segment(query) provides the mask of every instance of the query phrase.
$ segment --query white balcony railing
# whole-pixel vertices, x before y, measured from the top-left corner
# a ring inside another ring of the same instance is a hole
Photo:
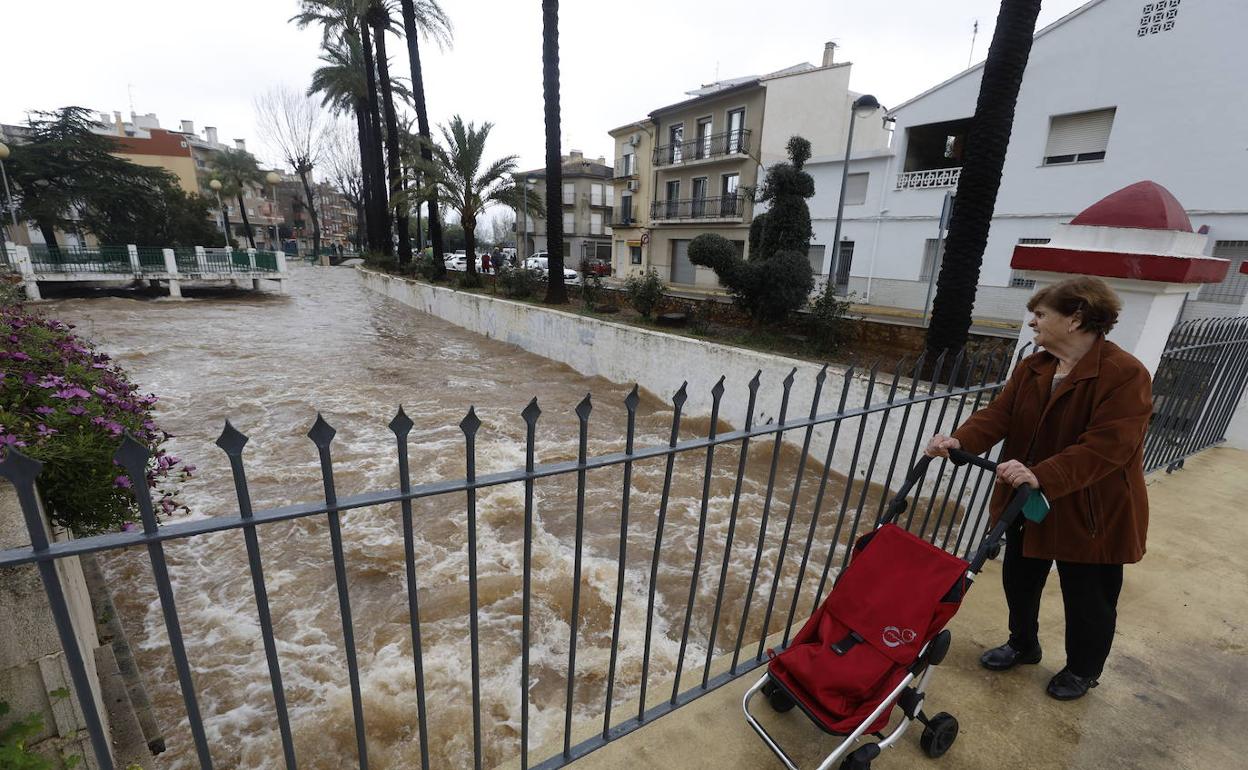
[[[914,189],[929,189],[955,187],[958,183],[961,171],[961,167],[937,169],[907,172],[898,175],[895,189],[899,190]]]

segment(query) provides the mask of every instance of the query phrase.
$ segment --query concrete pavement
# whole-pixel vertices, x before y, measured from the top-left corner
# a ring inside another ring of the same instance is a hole
[[[1041,614],[1042,663],[1003,673],[988,672],[977,665],[980,652],[1005,640],[1005,604],[998,562],[990,563],[952,622],[953,646],[946,660],[933,677],[925,707],[928,713],[947,711],[958,717],[962,731],[949,753],[939,760],[928,759],[919,749],[919,724],[874,763],[874,768],[936,767],[978,770],[1005,768],[1195,768],[1216,769],[1248,766],[1248,541],[1248,452],[1218,447],[1188,460],[1184,471],[1149,476],[1151,519],[1147,556],[1126,569],[1115,645],[1100,685],[1081,701],[1055,702],[1043,692],[1048,679],[1064,665],[1062,607],[1056,575],[1048,583]],[[782,768],[745,722],[740,711],[740,698],[756,677],[748,675],[575,762],[579,770],[637,770],[641,768]],[[756,713],[802,767],[814,767],[835,745],[835,739],[819,731],[796,710],[780,716],[769,711],[761,698],[755,698]]]

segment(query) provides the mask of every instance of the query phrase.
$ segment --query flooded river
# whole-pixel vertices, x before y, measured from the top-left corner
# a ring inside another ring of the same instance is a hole
[[[477,438],[478,475],[523,468],[525,425],[519,414],[533,395],[539,397],[538,463],[575,460],[577,447],[576,403],[592,392],[589,455],[622,450],[629,385],[581,376],[570,368],[470,333],[365,290],[349,268],[292,268],[288,295],[240,293],[194,294],[182,302],[111,296],[54,300],[43,307],[118,359],[142,390],[159,395],[158,420],[172,434],[171,450],[199,469],[180,495],[196,518],[236,512],[227,458],[214,444],[226,418],[251,438],[244,455],[256,510],[321,498],[317,452],[306,434],[319,411],[338,432],[332,447],[339,496],[398,487],[394,437],[386,427],[400,403],[416,424],[409,441],[414,485],[464,476],[464,439],[459,424],[472,404],[484,424]],[[281,750],[242,534],[235,530],[167,543],[166,550],[214,761],[221,768],[278,768]],[[326,516],[263,526],[260,541],[300,768],[355,767],[352,713]],[[399,507],[386,506],[343,513],[343,532],[372,768],[409,768],[419,765],[419,736]],[[466,503],[463,493],[416,502],[415,534],[432,764],[436,767],[472,766]],[[514,484],[481,491],[478,508],[482,719],[486,768],[519,754],[523,486]],[[531,710],[531,750],[562,739],[575,537],[575,475],[537,481],[534,524]],[[589,472],[577,666],[575,719],[602,719],[615,600],[622,468]],[[135,550],[104,559],[105,570],[169,744],[163,766],[186,769],[197,765],[146,554]],[[690,452],[677,461],[662,550],[650,677],[652,690],[668,691],[676,661],[698,531],[705,452]],[[615,695],[618,722],[640,689],[649,571],[665,472],[663,460],[638,463],[634,470],[622,627]],[[685,666],[700,670],[705,659],[740,450],[727,444],[716,451],[702,563]],[[772,442],[752,447],[729,566],[716,652],[734,646],[766,492]],[[766,545],[745,639],[751,656],[759,637],[798,454],[784,449]],[[772,631],[784,621],[819,478],[813,467],[806,474]],[[838,476],[830,481],[799,618],[807,615],[844,489]],[[637,447],[665,444],[670,430],[670,404],[645,394],[638,411]],[[706,434],[708,420],[686,419],[681,437]],[[780,399],[775,385],[759,394],[770,405]]]

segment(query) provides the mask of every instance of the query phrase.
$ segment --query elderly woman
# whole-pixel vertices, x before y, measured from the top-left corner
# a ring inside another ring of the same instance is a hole
[[[1009,610],[1009,640],[982,655],[981,664],[994,672],[1041,661],[1038,615],[1044,584],[1056,560],[1065,610],[1066,666],[1049,681],[1046,693],[1059,700],[1079,699],[1097,684],[1112,645],[1124,564],[1138,562],[1145,552],[1148,506],[1142,462],[1144,438],[1151,413],[1151,382],[1147,368],[1104,336],[1114,327],[1122,303],[1100,279],[1079,276],[1039,290],[1027,304],[1038,351],[1020,361],[998,397],[956,429],[951,437],[936,435],[929,441],[926,454],[946,457],[949,447],[979,454],[1004,441],[991,508],[994,524],[1015,487],[1025,483],[1041,490],[1051,508],[1041,523],[1021,518],[1008,533],[1003,566],[1003,583]]]

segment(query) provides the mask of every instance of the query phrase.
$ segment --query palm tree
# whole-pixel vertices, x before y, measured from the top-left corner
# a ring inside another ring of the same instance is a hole
[[[567,304],[568,298],[563,272],[562,193],[562,167],[560,121],[558,35],[558,0],[543,0],[543,81],[546,139],[546,183],[548,275],[548,285],[545,302],[552,304]]]
[[[511,206],[516,204],[516,189],[513,175],[517,167],[517,156],[510,155],[486,164],[484,158],[486,142],[494,124],[486,121],[479,128],[473,123],[466,123],[456,114],[448,125],[440,126],[443,142],[430,148],[434,160],[432,165],[420,167],[421,171],[444,199],[450,208],[458,213],[465,237],[465,250],[468,255],[467,268],[474,281],[476,276],[475,251],[475,231],[479,216],[490,206],[496,203]],[[419,164],[421,159],[411,158],[408,163]],[[440,255],[435,255],[435,263],[441,261]]]
[[[386,30],[393,28],[393,22],[383,0],[375,0],[370,3],[366,12],[366,21],[373,29],[376,48],[376,66],[384,110],[386,159],[388,168],[389,192],[387,200],[393,208],[397,230],[399,250],[399,264],[408,264],[412,257],[408,218],[402,205],[397,202],[402,186],[397,118],[394,104],[385,39]]]
[[[441,48],[450,44],[452,36],[452,25],[448,18],[435,0],[400,0],[410,63],[413,101],[417,116],[418,132],[424,141],[420,157],[427,163],[432,162],[431,135],[424,89],[422,68],[419,50],[419,37],[423,34],[425,38],[434,40]],[[429,202],[428,229],[434,256],[433,266],[435,278],[445,278],[446,272],[442,257],[444,246],[436,187]],[[419,218],[419,202],[416,210]]]
[[[1012,128],[1017,99],[1030,51],[1041,0],[1002,0],[991,45],[985,63],[974,117],[969,128],[956,200],[945,245],[945,256],[939,273],[927,341],[928,350],[960,350],[965,344],[972,320],[972,312],[982,263]]]
[[[215,152],[209,164],[214,176],[222,181],[222,193],[228,197],[232,195],[236,199],[243,222],[245,231],[250,247],[254,249],[256,244],[244,201],[244,193],[250,184],[261,185],[263,181],[256,158],[248,152],[241,150],[228,150]]]
[[[393,243],[390,234],[391,223],[387,208],[386,174],[383,153],[382,131],[377,98],[376,70],[368,25],[361,22],[361,17],[372,0],[301,0],[301,12],[290,19],[301,28],[314,24],[321,24],[324,41],[328,42],[338,37],[357,40],[363,64],[365,83],[364,101],[365,123],[370,140],[361,148],[367,152],[367,161],[364,165],[369,181],[369,198],[372,205],[369,211],[369,223],[373,231],[371,241],[373,246],[387,256],[393,256]]]

